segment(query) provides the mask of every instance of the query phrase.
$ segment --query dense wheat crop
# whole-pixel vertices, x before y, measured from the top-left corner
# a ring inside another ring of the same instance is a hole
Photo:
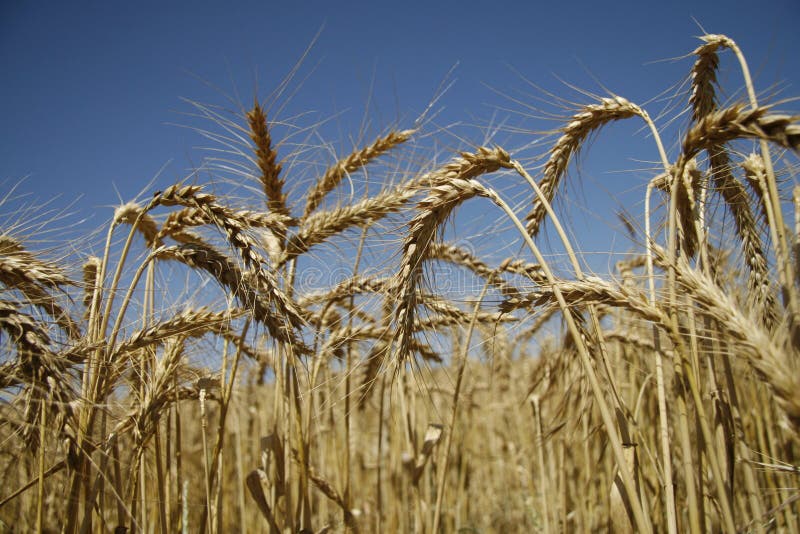
[[[644,107],[613,94],[571,108],[545,151],[532,161],[496,145],[431,156],[421,140],[437,135],[424,118],[404,128],[391,129],[336,159],[298,139],[276,139],[267,107],[257,102],[234,117],[197,103],[196,113],[211,120],[224,154],[204,169],[242,182],[230,195],[193,178],[117,208],[93,254],[35,249],[35,236],[0,227],[0,412],[1,444],[0,532],[235,532],[798,532],[800,444],[800,194],[791,190],[800,142],[799,119],[758,100],[743,56],[733,39],[707,34],[692,55],[678,138],[668,139]],[[652,158],[660,161],[626,223],[636,247],[607,273],[589,272],[564,224],[571,214],[554,209],[580,150],[613,121],[640,121],[652,142]],[[463,204],[480,201],[514,245],[504,254],[442,239]],[[731,54],[739,63],[747,101],[721,104],[717,96],[718,54]],[[565,252],[557,265],[543,247],[546,240]]]

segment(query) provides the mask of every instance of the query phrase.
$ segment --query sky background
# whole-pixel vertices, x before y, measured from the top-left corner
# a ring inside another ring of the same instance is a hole
[[[0,210],[9,213],[18,205],[66,206],[91,228],[104,223],[119,200],[131,200],[158,176],[146,195],[186,177],[206,153],[196,148],[211,144],[186,126],[214,127],[190,117],[188,99],[235,109],[228,96],[248,105],[255,97],[265,101],[318,35],[289,91],[277,99],[280,111],[276,118],[308,123],[330,117],[319,133],[344,153],[366,128],[366,141],[392,125],[410,127],[445,79],[455,82],[436,106],[437,113],[428,130],[451,126],[456,134],[438,137],[443,152],[481,143],[494,126],[503,125],[492,140],[530,157],[544,149],[521,149],[534,138],[525,132],[553,128],[558,124],[525,118],[525,106],[555,101],[550,92],[576,102],[590,102],[568,84],[599,94],[606,88],[643,105],[664,124],[685,108],[685,98],[668,99],[688,77],[692,52],[701,33],[723,33],[735,39],[748,57],[757,88],[772,101],[800,95],[800,2],[793,0],[702,2],[361,2],[34,2],[2,0],[0,10],[0,193],[15,192]],[[601,211],[615,209],[612,195],[622,202],[631,190],[631,175],[620,171],[651,167],[658,155],[639,125],[627,129],[615,127],[608,140],[601,135],[583,160],[579,198]],[[741,96],[741,75],[727,58],[719,77],[730,98]],[[796,112],[800,107],[792,101],[780,108]],[[646,183],[648,174],[633,179]]]

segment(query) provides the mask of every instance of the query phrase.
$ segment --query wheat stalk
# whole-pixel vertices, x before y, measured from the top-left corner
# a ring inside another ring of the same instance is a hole
[[[306,323],[302,313],[287,295],[281,291],[273,281],[258,275],[261,271],[245,276],[231,260],[211,247],[200,243],[192,243],[178,246],[162,248],[158,253],[159,257],[177,260],[193,268],[200,268],[212,275],[221,285],[229,290],[241,302],[243,307],[251,311],[255,319],[265,325],[275,339],[305,351],[309,350],[297,339],[293,329]],[[272,302],[276,306],[277,314],[271,310]]]
[[[279,232],[285,233],[288,225],[293,224],[295,220],[279,213],[263,213],[246,210],[235,210],[220,206],[217,210],[216,216],[236,221],[244,227],[253,228],[264,228]],[[170,213],[158,233],[159,238],[182,234],[187,227],[201,226],[213,223],[213,217],[204,209],[193,207],[188,207]]]
[[[695,156],[700,150],[720,145],[738,138],[751,138],[765,140],[796,151],[800,148],[800,127],[795,116],[776,114],[769,114],[770,107],[748,108],[742,104],[735,105],[715,111],[704,116],[688,131],[683,140],[683,159],[687,161]]]
[[[155,248],[162,245],[161,237],[158,231],[158,226],[154,219],[147,213],[148,210],[135,202],[129,202],[116,208],[113,220],[115,225],[123,223],[131,225],[135,225],[135,230],[139,231],[145,239],[146,245],[150,248]]]
[[[719,60],[717,52],[720,48],[733,48],[734,42],[724,35],[708,34],[699,38],[705,42],[692,52],[697,58],[691,70],[692,87],[689,101],[692,108],[693,120],[698,121],[716,109],[716,92],[714,88],[716,81],[716,72],[718,68]]]
[[[428,247],[433,241],[440,227],[456,207],[465,201],[476,196],[488,196],[486,189],[473,178],[486,173],[494,172],[501,168],[510,166],[510,157],[504,150],[481,148],[476,152],[463,154],[437,172],[434,184],[430,189],[427,197],[421,200],[417,206],[418,213],[409,224],[409,232],[404,242],[399,274],[394,287],[394,293],[399,302],[394,317],[398,326],[399,352],[401,359],[408,353],[415,319],[415,309],[417,301],[417,287],[423,264],[428,255]]]
[[[267,206],[271,212],[286,216],[290,215],[286,203],[286,196],[283,192],[284,180],[280,178],[281,164],[276,162],[277,152],[273,147],[265,112],[257,101],[252,110],[247,113],[247,119],[250,130],[250,136],[255,146],[256,152],[256,162],[260,172],[259,179],[262,185],[264,193],[267,199]]]
[[[560,130],[562,134],[550,151],[550,156],[542,171],[543,177],[539,185],[548,202],[552,202],[559,184],[569,165],[572,158],[578,151],[584,140],[593,132],[611,122],[645,114],[638,106],[619,96],[615,96],[607,98],[602,98],[599,103],[586,105],[573,115],[566,126]],[[533,209],[526,218],[528,232],[533,236],[537,235],[547,210],[537,196],[533,202]]]
[[[306,205],[302,219],[307,219],[316,209],[328,193],[337,187],[343,178],[349,174],[365,166],[370,162],[383,154],[408,140],[415,132],[415,130],[404,130],[402,131],[393,131],[385,136],[377,138],[373,143],[357,151],[353,152],[327,169],[307,195]]]
[[[75,339],[80,336],[80,329],[69,313],[58,304],[55,296],[50,294],[47,290],[55,290],[75,284],[64,275],[61,269],[51,263],[42,261],[26,250],[20,242],[8,235],[0,235],[0,283],[9,288],[16,289],[27,299],[29,303],[41,309],[56,321],[56,323],[70,338]]]

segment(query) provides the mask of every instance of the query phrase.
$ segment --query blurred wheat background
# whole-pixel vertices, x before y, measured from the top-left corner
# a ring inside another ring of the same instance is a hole
[[[390,121],[367,139],[363,130],[347,151],[319,139],[322,123],[280,119],[280,97],[245,97],[229,107],[186,101],[193,131],[212,147],[196,172],[164,188],[145,183],[142,196],[118,203],[100,230],[67,240],[46,239],[64,219],[15,208],[9,192],[0,234],[0,473],[0,532],[798,532],[800,453],[800,189],[795,185],[800,134],[796,100],[762,97],[741,49],[731,37],[706,33],[692,50],[675,50],[686,68],[685,82],[647,103],[569,88],[573,98],[534,88],[540,103],[499,91],[496,97],[518,115],[547,116],[551,129],[535,132],[506,123],[481,128],[481,137],[441,125],[435,109],[448,98],[446,83],[423,112],[409,120]],[[572,223],[578,196],[591,197],[596,184],[582,183],[578,155],[596,150],[615,123],[630,122],[643,147],[641,176],[619,200],[619,221],[600,227],[602,242],[630,244],[599,259],[584,254],[586,230]],[[723,59],[733,66],[726,89],[718,80]]]

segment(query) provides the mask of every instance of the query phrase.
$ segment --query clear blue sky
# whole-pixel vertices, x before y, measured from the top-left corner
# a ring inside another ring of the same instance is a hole
[[[504,117],[502,108],[518,107],[486,86],[509,93],[532,92],[513,69],[544,88],[580,101],[559,79],[598,93],[605,87],[641,104],[685,79],[692,60],[669,61],[692,51],[702,30],[734,37],[749,58],[758,88],[767,91],[779,83],[782,97],[800,96],[800,1],[790,0],[700,2],[561,2],[413,2],[29,2],[5,0],[0,5],[0,186],[5,192],[18,182],[28,204],[59,196],[58,205],[79,199],[75,208],[98,225],[107,218],[120,190],[123,200],[132,199],[161,168],[168,164],[156,187],[163,187],[185,176],[204,155],[194,147],[209,144],[193,132],[170,124],[196,124],[180,113],[192,111],[180,97],[231,107],[222,95],[202,82],[207,81],[249,103],[255,95],[264,99],[290,69],[321,28],[321,34],[305,63],[300,79],[308,75],[284,112],[285,117],[310,109],[325,117],[343,113],[330,130],[343,144],[356,135],[369,94],[374,94],[369,114],[376,132],[398,119],[403,127],[424,108],[451,67],[456,63],[455,84],[440,103],[444,109],[437,122],[489,123],[496,117],[517,124],[519,116]],[[740,75],[732,68],[721,75],[731,92],[741,87]],[[641,165],[622,154],[609,168],[631,169]],[[610,176],[608,188],[625,190],[624,176]],[[526,128],[553,128],[553,124],[526,124]],[[657,114],[664,103],[654,103],[650,113]],[[477,128],[469,141],[482,141]],[[789,103],[788,111],[798,111],[798,103]],[[582,193],[589,197],[592,185],[585,185]],[[602,152],[614,160],[615,150]]]

